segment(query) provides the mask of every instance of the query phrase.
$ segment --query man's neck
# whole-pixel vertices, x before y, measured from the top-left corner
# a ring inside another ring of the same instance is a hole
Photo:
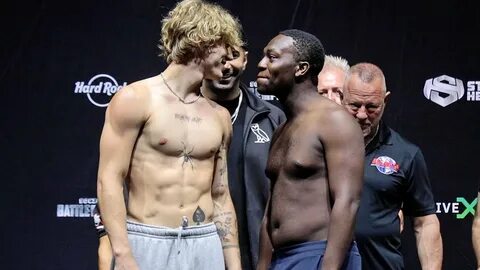
[[[164,77],[169,88],[177,95],[184,99],[191,95],[200,95],[200,88],[203,77],[203,71],[199,65],[192,61],[185,65],[175,63],[171,63],[162,73]]]
[[[302,82],[294,85],[291,90],[285,98],[284,100],[280,99],[281,102],[284,106],[284,110],[287,118],[292,118],[299,114],[308,109],[307,103],[311,101],[311,99],[318,96],[318,92],[315,90],[317,89],[310,80],[306,80]]]
[[[375,132],[374,132],[370,135],[366,136],[364,140],[365,144],[366,149],[368,146],[373,140],[377,134],[379,130],[380,125],[377,125]]]
[[[240,83],[238,82],[234,85],[232,89],[216,89],[214,90],[207,86],[208,85],[204,82],[202,85],[202,94],[206,97],[214,101],[226,101],[236,99],[240,94],[241,89],[239,88]]]

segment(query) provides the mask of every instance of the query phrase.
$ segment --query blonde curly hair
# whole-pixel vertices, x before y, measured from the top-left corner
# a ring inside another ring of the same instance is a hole
[[[162,21],[160,46],[161,54],[166,60],[169,65],[172,62],[181,64],[185,64],[196,58],[205,58],[210,48],[216,45],[224,44],[230,46],[243,46],[241,25],[237,19],[231,15],[228,11],[216,4],[208,3],[201,0],[183,0],[175,6]]]

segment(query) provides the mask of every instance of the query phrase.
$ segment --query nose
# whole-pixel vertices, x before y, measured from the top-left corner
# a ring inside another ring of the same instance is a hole
[[[231,69],[232,67],[230,61],[226,61],[223,65],[223,70],[226,71]]]
[[[260,70],[265,70],[266,68],[266,64],[267,58],[264,56],[260,61],[257,66]]]
[[[333,100],[334,100],[334,95],[332,89],[329,89],[327,93],[327,95],[328,99]]]
[[[356,113],[356,118],[360,120],[364,120],[368,118],[368,117],[365,106],[361,106],[363,107],[360,107]]]

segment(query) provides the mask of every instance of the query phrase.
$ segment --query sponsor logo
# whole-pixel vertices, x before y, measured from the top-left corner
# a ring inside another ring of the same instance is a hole
[[[461,99],[465,96],[467,101],[480,101],[480,81],[467,81],[466,85],[468,90],[465,92],[463,81],[459,79],[446,75],[442,75],[435,78],[427,79],[424,86],[423,92],[425,97],[431,101],[443,107],[445,107]]]
[[[436,214],[454,214],[457,219],[462,219],[466,218],[470,213],[473,217],[475,214],[475,208],[477,204],[477,198],[470,201],[463,197],[457,197],[455,202],[436,202]]]
[[[251,126],[252,133],[253,132],[256,136],[256,141],[253,143],[263,143],[270,142],[270,139],[267,133],[260,128],[258,123],[253,123]]]
[[[426,80],[424,87],[424,96],[428,99],[437,104],[443,107],[447,106],[463,97],[465,91],[464,90],[463,83],[460,79],[456,79],[447,75],[443,75],[438,77]]]
[[[467,101],[480,101],[480,81],[468,81],[467,84],[467,88],[466,97]]]
[[[387,156],[381,156],[373,159],[371,163],[371,166],[375,166],[380,173],[387,175],[389,175],[395,172],[398,172],[399,168],[399,166],[394,159],[391,158]]]
[[[94,209],[97,203],[97,198],[79,198],[77,204],[57,204],[57,211],[56,213],[57,217],[63,217],[61,218],[68,217],[78,218],[89,217],[94,217]]]
[[[86,95],[89,101],[94,105],[100,107],[107,107],[113,95],[123,87],[127,85],[126,81],[121,85],[111,76],[107,74],[99,74],[92,77],[88,82],[80,81],[75,82],[74,94]]]
[[[263,100],[270,101],[274,100],[278,100],[278,98],[273,95],[263,95],[258,92],[257,87],[257,82],[255,81],[250,81],[249,85],[248,90]]]

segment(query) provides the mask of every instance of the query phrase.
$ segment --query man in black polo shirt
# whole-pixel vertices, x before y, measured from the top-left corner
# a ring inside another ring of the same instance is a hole
[[[362,258],[362,268],[366,270],[375,270],[404,269],[403,257],[400,251],[400,223],[398,212],[402,208],[405,215],[413,218],[419,258],[423,269],[441,269],[442,259],[442,244],[438,219],[435,214],[435,205],[428,178],[427,168],[421,150],[380,121],[384,111],[386,100],[390,93],[386,89],[385,78],[382,71],[377,66],[367,63],[361,63],[352,67],[345,83],[343,104],[347,109],[357,120],[361,126],[366,147],[365,153],[364,184],[356,225],[356,238]]]

